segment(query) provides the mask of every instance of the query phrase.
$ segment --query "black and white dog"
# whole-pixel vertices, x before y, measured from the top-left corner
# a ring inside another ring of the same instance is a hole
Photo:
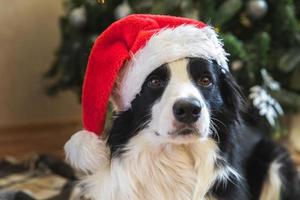
[[[115,114],[111,129],[105,138],[101,141],[106,148],[102,149],[103,164],[99,170],[82,181],[85,186],[86,194],[93,199],[102,200],[116,199],[127,200],[222,200],[295,200],[300,199],[299,182],[297,171],[287,151],[273,142],[264,138],[249,127],[243,118],[243,98],[239,87],[230,73],[222,70],[215,61],[196,57],[187,57],[170,63],[166,63],[157,68],[148,75],[142,86],[141,91],[132,102],[130,109]]]
[[[65,146],[67,158],[74,167],[90,174],[82,180],[86,196],[94,200],[246,200],[300,200],[299,181],[297,171],[285,149],[266,139],[251,126],[247,125],[243,100],[239,87],[229,72],[225,50],[214,29],[204,23],[185,18],[167,16],[138,14],[125,17],[114,23],[97,38],[91,52],[83,86],[83,130],[75,133]],[[113,102],[116,113],[111,128],[106,135],[102,136],[104,116],[109,96]]]

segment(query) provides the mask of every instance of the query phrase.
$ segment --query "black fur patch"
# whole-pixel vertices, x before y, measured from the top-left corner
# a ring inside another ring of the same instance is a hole
[[[170,77],[170,73],[168,68],[166,65],[162,65],[150,74],[145,81],[143,85],[140,93],[136,95],[135,99],[131,102],[131,108],[126,111],[118,113],[115,113],[112,127],[109,132],[108,137],[107,143],[110,148],[112,157],[113,156],[119,155],[123,150],[124,145],[135,135],[141,130],[146,127],[148,123],[151,118],[151,108],[154,103],[161,97],[168,82]],[[155,89],[148,87],[148,82],[154,76],[164,81],[164,87],[159,88]]]
[[[190,58],[189,69],[191,78],[194,80],[195,84],[200,77],[204,75],[211,77],[212,83],[209,87],[205,87],[197,86],[204,98],[209,109],[210,109],[212,128],[212,138],[217,141],[220,150],[219,154],[222,156],[223,160],[217,161],[216,166],[217,168],[221,168],[228,164],[243,176],[243,172],[240,167],[241,157],[237,156],[240,150],[237,145],[239,138],[236,132],[236,127],[241,120],[240,117],[240,113],[243,109],[243,98],[240,89],[229,72],[222,72],[221,67],[216,62],[199,58]],[[219,199],[248,199],[246,184],[245,180],[238,180],[232,174],[229,181],[216,183],[212,189],[211,194]]]

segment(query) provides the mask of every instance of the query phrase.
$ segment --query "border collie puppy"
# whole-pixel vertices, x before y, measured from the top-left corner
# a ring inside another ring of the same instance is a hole
[[[238,86],[230,73],[223,73],[215,62],[199,58],[184,58],[161,66],[153,71],[147,78],[143,84],[141,92],[135,98],[130,109],[124,112],[116,113],[112,126],[107,136],[107,143],[109,151],[105,150],[102,155],[108,159],[105,166],[96,173],[89,176],[84,182],[87,194],[91,195],[94,199],[126,199],[131,200],[152,199],[189,200],[193,199],[244,200],[250,199],[271,200],[296,200],[300,198],[299,193],[298,175],[286,150],[272,142],[258,135],[245,125],[240,113],[243,105],[243,100]]]
[[[65,146],[67,157],[73,166],[89,173],[81,182],[84,187],[84,194],[88,197],[95,200],[281,200],[295,200],[300,199],[299,188],[299,178],[295,167],[287,151],[273,142],[263,137],[247,124],[243,118],[243,98],[239,87],[230,73],[224,66],[224,51],[219,51],[220,43],[216,42],[208,43],[217,38],[211,29],[199,28],[200,37],[193,37],[190,30],[197,29],[193,26],[189,31],[178,34],[172,30],[165,29],[150,38],[154,40],[159,38],[161,42],[152,43],[144,48],[161,54],[152,54],[143,50],[143,57],[136,56],[133,60],[135,67],[141,68],[143,73],[135,72],[135,76],[130,77],[132,61],[125,63],[126,68],[120,70],[122,74],[114,84],[112,99],[117,109],[110,129],[107,134],[99,138],[92,134],[74,135]],[[96,72],[95,68],[88,66],[83,95],[83,107],[94,108],[85,113],[87,117],[93,115],[96,109],[93,105],[100,102],[99,98],[91,104],[86,104],[91,98],[98,98],[97,88],[85,88],[95,84],[94,79],[90,79]],[[172,21],[184,19],[147,15],[135,15],[124,20],[127,29],[133,19],[137,27],[142,20],[147,19],[147,29],[154,18],[160,26],[168,20]],[[106,50],[101,48],[97,43],[105,45],[111,43],[105,42],[101,36],[93,49],[90,59],[98,58],[93,52],[97,51],[102,53]],[[118,22],[112,26],[117,28],[112,34],[120,34],[122,28]],[[104,61],[96,61],[97,66],[106,62],[112,63],[104,52]],[[91,138],[96,138],[93,142],[83,148],[84,142]],[[180,45],[168,49],[169,45],[179,41]],[[118,56],[122,58],[122,51],[118,50]],[[84,126],[89,126],[90,121],[86,120]],[[173,37],[164,38],[169,32]],[[96,158],[91,156],[92,152],[96,153]],[[105,32],[103,37],[107,37],[109,32]],[[131,45],[128,41],[126,48]],[[147,65],[155,67],[142,67]],[[94,94],[89,96],[90,91]],[[78,160],[83,161],[80,165]],[[104,73],[103,78],[108,75]],[[133,94],[131,98],[127,96]]]

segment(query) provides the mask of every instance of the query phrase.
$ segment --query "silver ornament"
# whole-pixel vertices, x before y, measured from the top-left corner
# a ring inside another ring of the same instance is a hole
[[[116,19],[120,19],[130,14],[131,13],[131,9],[127,1],[127,0],[124,1],[124,2],[116,7],[114,14],[116,18]]]
[[[247,11],[247,14],[253,19],[259,19],[263,17],[264,17],[268,10],[268,5],[266,1],[264,0],[249,0],[246,7]]]
[[[84,26],[86,22],[86,11],[84,7],[82,6],[77,8],[76,8],[71,11],[69,17],[69,21],[72,26],[78,28],[80,28]]]

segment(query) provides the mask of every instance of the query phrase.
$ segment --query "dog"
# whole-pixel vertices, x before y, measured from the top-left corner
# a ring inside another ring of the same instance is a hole
[[[65,146],[66,156],[72,166],[88,174],[80,182],[83,189],[82,195],[94,200],[296,200],[300,199],[299,180],[297,171],[287,151],[279,145],[264,137],[257,128],[249,123],[248,109],[241,91],[229,70],[227,54],[217,33],[213,28],[202,22],[186,18],[160,15],[134,14],[120,19],[108,27],[96,40],[91,51],[83,86],[83,129],[72,136]],[[109,99],[111,99],[115,111],[112,123],[106,134],[102,133]]]
[[[162,199],[175,200],[249,200],[295,200],[300,199],[299,180],[297,171],[287,151],[282,147],[270,140],[265,138],[248,125],[244,117],[245,107],[244,98],[238,85],[230,72],[224,72],[214,60],[196,57],[187,57],[169,63],[165,63],[151,72],[143,83],[141,91],[132,102],[131,108],[125,111],[115,113],[112,125],[107,134],[100,139],[102,149],[100,153],[102,158],[102,165],[96,172],[83,179],[81,183],[84,187],[84,194],[93,199],[98,200],[120,199],[125,200],[158,200]]]

